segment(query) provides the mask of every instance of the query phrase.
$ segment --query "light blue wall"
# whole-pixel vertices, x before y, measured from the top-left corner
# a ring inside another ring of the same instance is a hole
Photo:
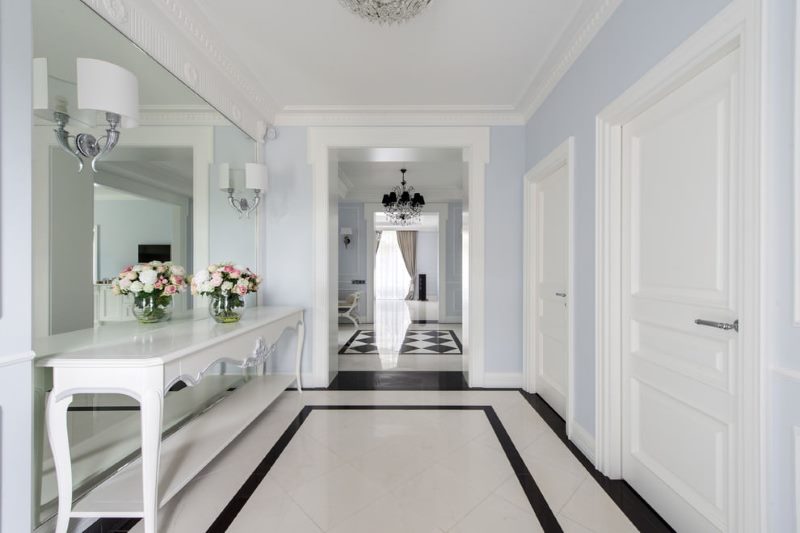
[[[485,372],[490,373],[520,373],[522,369],[522,210],[522,179],[525,164],[524,127],[493,127],[491,131],[491,146],[490,161],[486,168],[485,217]]]
[[[94,209],[94,222],[99,228],[98,258],[100,279],[112,278],[118,275],[122,268],[138,262],[138,244],[171,244],[174,248],[173,235],[173,213],[176,207],[153,200],[95,200]]]
[[[573,223],[575,228],[575,272],[573,301],[575,308],[575,414],[577,422],[590,433],[595,433],[595,419],[594,245],[595,237],[594,215],[595,147],[595,118],[598,113],[727,4],[728,0],[625,0],[557,85],[550,95],[526,125],[526,166],[528,170],[570,136],[575,136],[575,211]]]
[[[217,177],[212,173],[209,182],[209,253],[211,262],[230,261],[256,269],[256,214],[252,214],[250,218],[240,218],[228,203],[227,194],[219,189]],[[252,193],[244,191],[244,164],[255,160],[254,142],[234,126],[216,126],[214,130],[214,163],[229,163],[237,197],[243,193],[249,200]],[[202,268],[199,264],[196,269]]]
[[[765,296],[765,335],[768,368],[780,369],[769,373],[770,395],[767,446],[769,532],[797,531],[795,503],[797,499],[795,480],[795,443],[794,428],[800,427],[800,371],[800,327],[793,326],[792,271],[795,264],[792,252],[794,248],[792,227],[794,214],[792,181],[794,176],[792,143],[793,137],[793,97],[798,88],[793,85],[795,4],[794,0],[767,0],[765,18],[767,91],[765,98],[765,170],[763,177],[765,184],[764,210],[766,239],[763,245],[767,257],[764,264]]]
[[[462,320],[462,224],[463,202],[448,202],[448,216],[446,226],[446,236],[445,245],[448,261],[446,261],[446,272],[444,278],[446,285],[445,319],[458,322]]]
[[[421,231],[417,233],[417,249],[416,254],[417,272],[421,274],[426,274],[426,292],[427,300],[432,301],[438,301],[438,285],[439,235],[438,231]]]
[[[367,246],[366,223],[363,202],[339,202],[339,228],[347,227],[353,230],[350,247],[345,247],[341,233],[338,240],[339,274],[339,286],[340,290],[348,291],[357,290],[361,291],[361,301],[359,302],[358,313],[361,318],[366,317],[366,298],[368,285],[353,285],[352,280],[367,280]]]
[[[313,274],[312,217],[312,181],[311,168],[307,161],[307,129],[303,127],[281,127],[277,139],[269,142],[266,147],[266,161],[270,175],[271,185],[263,213],[261,231],[263,247],[264,280],[259,298],[263,305],[291,305],[305,308],[306,340],[304,347],[302,367],[304,372],[311,372],[313,325]],[[287,346],[280,346],[278,353],[290,353]]]

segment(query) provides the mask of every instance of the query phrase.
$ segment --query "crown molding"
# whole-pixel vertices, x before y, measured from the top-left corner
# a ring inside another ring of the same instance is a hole
[[[264,92],[253,76],[233,58],[208,29],[209,23],[195,5],[177,0],[80,0],[113,26],[236,125],[254,139],[260,139],[263,134],[263,124],[268,123],[276,107],[264,97]]]
[[[230,122],[227,118],[215,109],[207,105],[183,105],[177,106],[163,105],[140,105],[139,124],[143,126],[160,126],[164,125],[175,126],[230,126]]]
[[[510,125],[515,126],[524,125],[524,117],[512,106],[465,106],[443,105],[411,106],[303,106],[294,105],[285,107],[275,115],[274,124],[278,126],[493,126]]]
[[[562,34],[559,40],[549,54],[543,65],[536,74],[515,107],[526,123],[530,119],[554,89],[558,83],[580,56],[602,27],[610,18],[622,2],[622,0],[601,0],[593,11],[582,15],[578,14]]]

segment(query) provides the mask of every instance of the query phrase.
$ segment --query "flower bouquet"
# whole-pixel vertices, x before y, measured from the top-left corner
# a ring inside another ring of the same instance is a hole
[[[209,311],[212,318],[219,323],[231,323],[239,321],[244,312],[245,306],[245,296],[249,293],[257,291],[262,279],[246,267],[229,263],[211,264],[207,269],[199,271],[191,278],[191,294],[210,296]]]
[[[112,282],[112,290],[114,294],[124,295],[133,294],[133,314],[140,323],[147,324],[170,320],[172,312],[172,298],[175,294],[186,291],[185,269],[169,262],[151,261],[153,262],[138,264],[126,267]]]

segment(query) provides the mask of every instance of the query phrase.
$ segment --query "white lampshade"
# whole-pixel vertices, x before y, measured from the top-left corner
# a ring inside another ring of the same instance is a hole
[[[269,180],[268,171],[266,165],[257,163],[245,163],[245,181],[247,189],[257,189],[266,192],[269,185]]]
[[[353,232],[352,228],[348,227],[342,227],[340,230],[340,234],[343,236],[352,236]]]
[[[232,187],[231,183],[230,168],[229,163],[224,163],[217,165],[217,172],[219,187],[222,190],[226,190]]]
[[[138,81],[135,75],[129,71],[112,63],[100,60],[87,58],[77,58],[77,96],[79,109],[87,109],[118,114],[122,117],[120,127],[125,128],[137,127],[138,123],[139,104]],[[104,117],[101,123],[105,122]]]

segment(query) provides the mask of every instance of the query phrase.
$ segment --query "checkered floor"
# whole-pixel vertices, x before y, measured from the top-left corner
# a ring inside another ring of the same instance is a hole
[[[462,354],[462,344],[453,330],[408,330],[399,349],[399,354]],[[358,330],[345,344],[339,352],[341,354],[378,354],[382,352],[378,344],[375,330]]]

